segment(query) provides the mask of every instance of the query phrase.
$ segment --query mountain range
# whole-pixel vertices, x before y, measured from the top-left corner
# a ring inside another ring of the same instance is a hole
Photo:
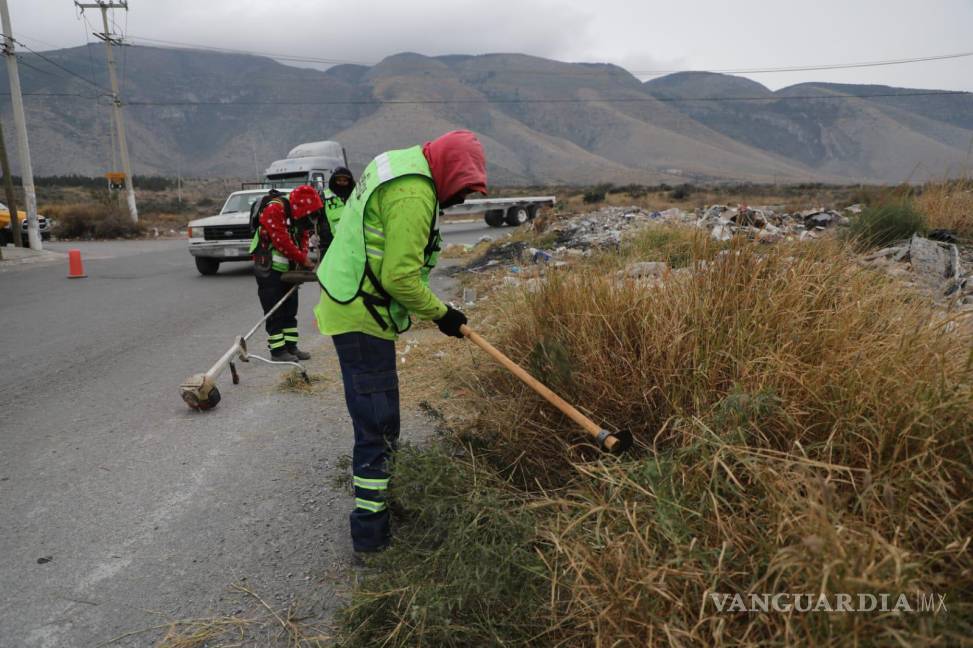
[[[486,148],[491,182],[504,185],[706,181],[859,182],[893,183],[967,173],[973,141],[973,95],[874,86],[806,83],[774,91],[746,78],[703,72],[683,72],[643,82],[622,68],[607,64],[567,63],[518,54],[461,55],[430,57],[408,52],[391,56],[373,66],[339,65],[324,71],[288,66],[264,57],[197,50],[132,46],[119,51],[119,73],[130,152],[135,173],[190,176],[259,177],[268,164],[299,143],[332,138],[342,143],[356,172],[380,151],[417,144],[457,127],[476,131]],[[34,173],[100,175],[112,166],[107,72],[101,44],[19,55]],[[11,157],[16,158],[9,101],[0,107]],[[3,71],[0,85],[9,87]]]

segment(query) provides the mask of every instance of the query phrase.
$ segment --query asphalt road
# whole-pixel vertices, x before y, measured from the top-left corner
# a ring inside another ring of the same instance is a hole
[[[279,391],[280,370],[255,363],[243,366],[241,386],[222,379],[223,404],[208,414],[190,412],[178,397],[177,385],[187,376],[204,370],[261,315],[251,270],[230,263],[215,277],[198,276],[182,240],[47,245],[54,250],[81,248],[88,278],[68,280],[64,260],[2,269],[0,276],[0,647],[92,647],[127,633],[183,619],[258,609],[256,601],[229,589],[233,583],[245,584],[275,607],[293,603],[313,619],[330,619],[351,576],[347,516],[353,497],[334,480],[348,474],[340,460],[350,453],[352,437],[337,375],[326,376],[335,386],[314,397]],[[316,286],[301,288],[300,328],[303,346],[314,354],[309,371],[334,373],[330,343],[315,332],[311,310],[319,295]],[[445,226],[447,242],[474,243],[485,234],[498,235],[480,222]],[[404,414],[403,437],[420,439],[428,426],[418,414]],[[149,646],[162,630],[125,637],[113,645]],[[262,331],[251,348],[264,348]]]

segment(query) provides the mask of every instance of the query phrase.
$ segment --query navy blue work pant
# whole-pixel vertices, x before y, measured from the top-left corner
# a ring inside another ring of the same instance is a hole
[[[298,291],[294,291],[284,304],[266,320],[265,327],[268,338],[268,347],[273,354],[281,352],[286,348],[292,348],[297,346],[298,340],[297,315],[299,306]],[[255,270],[255,276],[258,288],[258,297],[265,314],[275,306],[294,285],[282,281],[282,272],[271,270],[263,272]]]
[[[350,515],[350,528],[355,551],[377,551],[386,548],[391,540],[390,515],[387,504],[387,492],[389,480],[389,462],[397,444],[400,430],[399,396],[394,342],[355,332],[332,336],[340,363],[346,401],[354,427],[353,474],[355,497],[355,508]]]

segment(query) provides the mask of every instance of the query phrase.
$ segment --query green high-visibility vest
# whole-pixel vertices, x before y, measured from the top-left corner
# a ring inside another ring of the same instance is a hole
[[[407,309],[388,295],[379,282],[385,245],[385,231],[365,225],[365,208],[370,197],[377,188],[390,181],[404,176],[419,175],[432,180],[431,170],[420,146],[390,151],[377,156],[363,171],[353,192],[341,211],[334,238],[317,271],[317,278],[328,297],[341,304],[347,304],[360,297],[383,331],[389,325],[380,317],[378,309],[385,309],[397,333],[405,332],[411,325],[410,315]],[[441,244],[441,237],[437,227],[439,210],[437,203],[424,254],[424,262],[420,278],[427,286],[432,268],[436,265]],[[366,275],[380,295],[372,295],[362,289]]]
[[[339,222],[345,204],[340,197],[334,194],[329,190],[325,190],[324,197],[324,212],[327,225],[332,235],[336,232],[338,222]]]

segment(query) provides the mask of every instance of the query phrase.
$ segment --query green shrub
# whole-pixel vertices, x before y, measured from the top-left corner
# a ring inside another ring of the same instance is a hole
[[[909,201],[893,202],[866,208],[854,219],[846,232],[846,236],[855,241],[858,246],[863,248],[881,246],[911,237],[915,233],[923,233],[926,229],[926,219]]]
[[[607,183],[594,186],[587,190],[583,195],[583,202],[589,204],[603,202],[605,199],[607,194],[614,189],[614,185]]]
[[[501,637],[505,645],[529,645],[530,639],[543,631],[549,621],[540,613],[549,598],[546,568],[535,549],[536,514],[523,507],[525,497],[474,463],[458,460],[440,446],[425,449],[403,448],[397,453],[390,493],[396,525],[394,545],[368,562],[379,571],[366,577],[339,618],[344,630],[341,646],[494,646]]]
[[[101,239],[130,238],[138,236],[143,232],[141,226],[135,223],[114,204],[74,204],[58,208],[53,216],[56,220],[56,234],[59,238],[76,239]]]
[[[682,184],[672,190],[669,195],[672,200],[684,200],[691,196],[695,192],[696,188],[690,184]]]

